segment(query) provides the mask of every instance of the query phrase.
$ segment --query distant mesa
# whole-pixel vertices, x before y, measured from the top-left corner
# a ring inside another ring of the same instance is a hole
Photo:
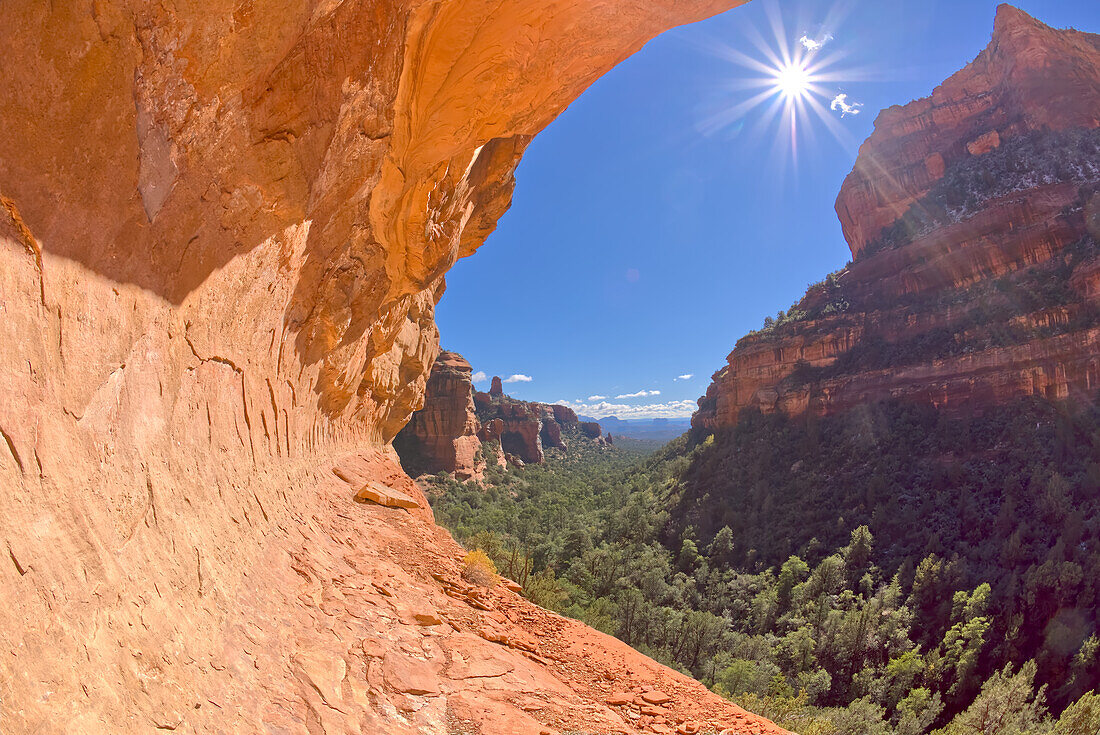
[[[741,339],[699,403],[693,425],[706,429],[732,426],[745,408],[791,415],[831,413],[886,398],[914,400],[953,410],[1036,395],[1058,400],[1100,386],[1100,227],[1088,225],[1100,207],[1100,36],[1069,30],[1054,30],[1009,5],[1000,7],[991,44],[969,65],[935,89],[930,97],[883,111],[840,192],[835,206],[854,259],[845,269],[810,287],[803,299],[760,330]]]

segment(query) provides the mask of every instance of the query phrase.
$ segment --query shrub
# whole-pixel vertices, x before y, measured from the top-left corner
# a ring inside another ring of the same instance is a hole
[[[472,583],[482,586],[490,586],[496,583],[497,577],[497,571],[493,562],[487,554],[480,548],[476,548],[465,555],[464,562],[463,578]]]

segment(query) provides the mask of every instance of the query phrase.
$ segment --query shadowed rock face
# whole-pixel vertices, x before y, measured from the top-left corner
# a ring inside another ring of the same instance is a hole
[[[836,208],[855,259],[843,272],[814,287],[794,309],[795,319],[741,339],[701,401],[692,425],[710,428],[732,425],[745,407],[791,414],[831,412],[886,398],[908,398],[948,408],[987,404],[1032,394],[1065,399],[1100,387],[1100,229],[1090,217],[1100,204],[1100,36],[1052,29],[1010,6],[1000,6],[990,47],[926,98],[882,112],[838,198]]]
[[[163,0],[81,0],[0,5],[0,259],[0,482],[3,610],[0,614],[0,720],[6,733],[97,733],[171,729],[194,732],[444,732],[455,722],[496,722],[514,732],[610,727],[623,719],[599,701],[601,689],[522,654],[504,655],[515,676],[484,686],[442,667],[456,649],[481,669],[494,663],[503,614],[451,601],[429,572],[454,567],[462,551],[434,526],[421,493],[397,467],[389,443],[418,406],[439,344],[433,317],[447,268],[476,250],[509,204],[515,166],[528,142],[590,83],[661,30],[729,8],[737,0]],[[704,694],[685,694],[679,715],[734,719],[734,712]],[[524,709],[518,691],[553,691],[543,710]],[[423,624],[433,613],[456,623],[447,629]],[[560,659],[582,669],[565,640]]]

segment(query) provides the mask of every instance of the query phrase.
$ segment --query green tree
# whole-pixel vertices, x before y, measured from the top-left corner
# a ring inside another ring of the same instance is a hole
[[[857,582],[868,568],[873,550],[873,537],[867,525],[861,525],[852,531],[849,544],[843,549],[842,553],[847,571],[849,585],[854,588]]]
[[[781,613],[785,611],[790,607],[792,591],[795,587],[806,579],[809,574],[809,567],[800,557],[791,555],[782,566],[778,577],[776,590],[778,608]]]
[[[1084,695],[1064,710],[1054,726],[1051,735],[1097,735],[1100,731],[1100,695],[1091,692]]]
[[[910,694],[916,684],[923,675],[926,667],[923,657],[916,650],[910,650],[888,662],[882,677],[877,687],[878,693],[877,699],[886,709],[893,710],[906,697]]]
[[[949,684],[949,691],[954,694],[967,692],[974,687],[973,675],[977,667],[980,655],[986,643],[986,637],[991,625],[991,620],[984,616],[990,596],[990,586],[984,582],[971,594],[960,592],[954,595],[952,619],[954,624],[946,633],[941,647],[943,667],[939,674],[944,684]]]
[[[568,597],[568,593],[558,581],[552,568],[546,568],[528,577],[527,585],[523,589],[523,595],[537,605],[550,610],[561,611]]]
[[[709,548],[709,555],[713,563],[717,564],[726,565],[730,564],[733,558],[734,544],[734,538],[733,533],[728,525],[722,527],[715,536]]]
[[[678,559],[678,566],[681,571],[690,572],[696,569],[703,559],[694,540],[690,538],[685,538],[682,542]]]
[[[1028,661],[1014,675],[1009,667],[996,673],[982,685],[981,692],[967,709],[955,717],[947,727],[937,731],[937,735],[1029,735],[1043,731],[1046,711],[1043,686],[1037,692],[1032,688],[1037,666],[1034,661]]]
[[[770,677],[767,671],[757,662],[745,659],[734,659],[719,672],[716,678],[716,685],[725,696],[734,696],[749,692],[761,694],[766,690]]]
[[[915,688],[903,699],[899,702],[895,714],[896,723],[895,730],[895,735],[922,735],[927,732],[943,709],[940,695],[925,688]]]
[[[888,723],[884,721],[884,713],[881,707],[873,702],[868,697],[853,701],[847,708],[830,710],[831,732],[835,735],[890,735],[890,729]]]

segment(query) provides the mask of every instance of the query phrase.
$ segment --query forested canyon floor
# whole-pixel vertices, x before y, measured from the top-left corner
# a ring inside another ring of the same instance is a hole
[[[732,430],[684,437],[648,458],[623,451],[553,453],[545,466],[487,472],[486,485],[436,478],[429,489],[438,518],[468,547],[485,549],[504,573],[523,580],[529,598],[611,634],[799,733],[897,735],[976,733],[1090,735],[1100,726],[1100,642],[1095,615],[1100,606],[1100,508],[1098,504],[1100,417],[1095,407],[1022,398],[973,418],[953,416],[930,406],[885,401],[816,420],[747,412]]]

